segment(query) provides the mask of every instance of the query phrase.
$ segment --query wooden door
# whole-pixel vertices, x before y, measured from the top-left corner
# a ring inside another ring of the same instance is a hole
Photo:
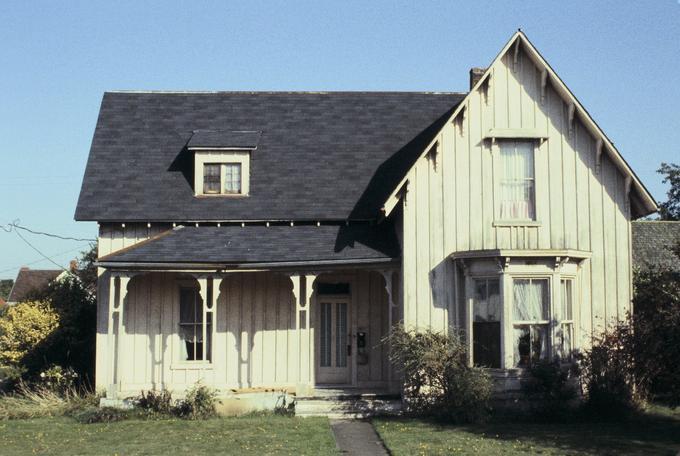
[[[351,339],[350,334],[350,301],[346,298],[335,298],[321,297],[318,302],[316,341],[317,351],[317,384],[346,384],[350,382]]]

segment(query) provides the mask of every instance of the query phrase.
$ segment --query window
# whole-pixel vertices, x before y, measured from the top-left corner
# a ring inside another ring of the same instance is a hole
[[[241,163],[228,163],[223,165],[225,170],[224,189],[225,194],[241,194]]]
[[[207,313],[207,322],[205,322],[205,332],[207,341],[205,357],[203,351],[203,332],[204,328],[203,313],[203,303],[197,288],[180,287],[180,303],[179,334],[181,342],[180,347],[180,361],[211,361],[212,313]]]
[[[573,351],[573,293],[573,280],[569,279],[563,279],[561,282],[561,310],[560,314],[561,322],[559,330],[560,346],[560,355],[561,359],[567,360],[571,359]]]
[[[215,194],[220,192],[221,179],[220,174],[220,165],[211,163],[212,164],[204,164],[204,183],[203,192],[206,194]]]
[[[549,279],[513,279],[513,306],[514,360],[515,367],[528,367],[535,362],[549,358],[550,302]]]
[[[474,279],[473,314],[473,363],[478,366],[501,368],[501,314],[502,310],[500,294],[499,279]]]
[[[530,141],[501,141],[500,146],[500,161],[499,202],[500,200],[499,216],[500,220],[535,220],[535,186],[534,163],[534,144]]]

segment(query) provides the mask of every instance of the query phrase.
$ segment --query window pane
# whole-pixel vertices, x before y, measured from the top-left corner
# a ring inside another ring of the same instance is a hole
[[[196,290],[192,288],[180,288],[180,324],[185,323],[196,323]]]
[[[532,142],[501,142],[500,154],[501,166],[500,189],[500,219],[535,219],[534,174],[534,147]]]
[[[573,289],[572,280],[561,280],[561,318],[564,320],[573,320]]]
[[[514,331],[514,362],[516,367],[528,367],[539,361],[548,359],[548,333],[549,329],[547,324],[542,324],[538,325],[523,325],[515,326]]]
[[[530,363],[531,344],[530,333],[530,328],[529,324],[524,326],[516,326],[514,329],[514,363],[516,367],[527,367]]]
[[[320,367],[331,367],[331,316],[332,310],[331,303],[321,303],[320,310],[321,330],[320,335]]]
[[[337,303],[336,340],[336,367],[347,367],[347,303]]]
[[[573,340],[573,323],[566,323],[561,325],[561,357],[566,360],[571,359],[573,350],[572,340]]]
[[[241,192],[241,163],[230,163],[225,165],[225,185],[224,189],[225,193],[236,194]]]
[[[475,365],[496,368],[500,368],[500,335],[501,331],[500,322],[500,315],[501,309],[499,279],[481,279],[475,281],[475,292],[473,302],[473,361]]]
[[[515,279],[513,282],[513,316],[515,321],[540,321],[549,319],[549,288],[547,279]]]
[[[220,164],[204,164],[204,186],[203,193],[219,193],[220,189]]]

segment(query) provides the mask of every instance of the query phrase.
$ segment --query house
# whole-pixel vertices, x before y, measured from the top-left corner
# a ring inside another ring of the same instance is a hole
[[[674,248],[680,247],[680,222],[674,221],[641,220],[632,222],[632,258],[634,266],[642,269],[651,268],[669,268],[680,273],[680,252],[674,253]]]
[[[32,296],[45,290],[51,282],[58,278],[65,271],[61,270],[37,270],[26,267],[22,267],[19,271],[7,299],[7,304],[11,305],[28,300],[32,299]]]
[[[199,380],[225,393],[279,389],[312,398],[332,387],[336,391],[400,392],[399,378],[388,363],[388,347],[380,342],[397,322],[418,330],[464,330],[470,347],[470,362],[491,369],[501,389],[513,388],[526,368],[539,360],[568,357],[590,344],[593,335],[624,316],[631,302],[631,221],[656,211],[655,201],[602,130],[521,31],[516,32],[486,69],[472,69],[467,93],[108,92],[104,95],[75,216],[99,224],[99,273],[96,384],[111,402],[150,389],[186,390]]]

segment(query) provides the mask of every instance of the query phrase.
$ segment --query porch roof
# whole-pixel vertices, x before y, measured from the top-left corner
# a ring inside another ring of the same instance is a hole
[[[305,263],[325,265],[359,263],[378,263],[394,261],[400,257],[400,249],[393,225],[386,221],[378,225],[363,224],[355,225],[295,225],[273,225],[268,227],[263,225],[195,226],[180,226],[148,240],[100,258],[98,264],[104,267],[151,267],[155,266],[210,267],[221,269],[266,265],[271,267],[293,265]]]

